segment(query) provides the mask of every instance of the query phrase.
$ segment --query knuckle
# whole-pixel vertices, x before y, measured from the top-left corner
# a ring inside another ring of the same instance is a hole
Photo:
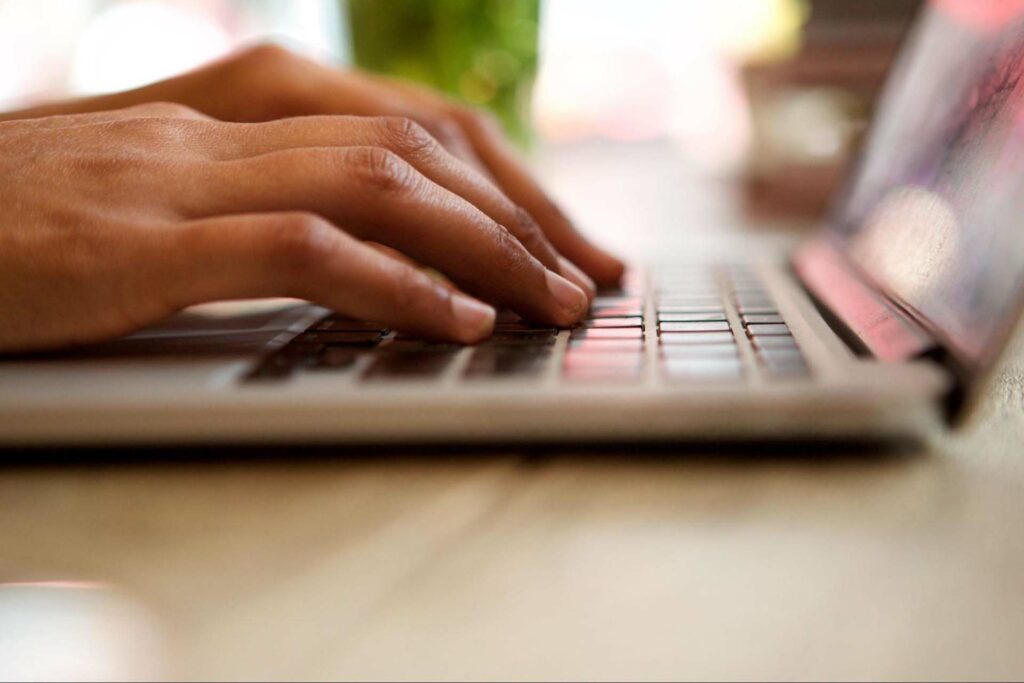
[[[435,137],[441,145],[448,149],[463,149],[472,147],[461,126],[455,121],[449,118],[444,118],[434,123],[432,128]]]
[[[127,143],[138,139],[145,140],[151,139],[162,131],[167,126],[162,119],[151,117],[134,117],[115,120],[96,124],[96,128],[106,140],[120,144]]]
[[[492,130],[501,129],[501,123],[498,117],[488,110],[461,106],[456,106],[452,112],[452,117],[466,125],[475,127],[479,129]]]
[[[335,228],[315,214],[297,212],[282,215],[269,224],[264,234],[266,253],[275,267],[283,267],[289,275],[303,275],[319,267],[328,253]]]
[[[236,61],[255,68],[275,67],[292,63],[298,56],[280,44],[270,41],[265,41],[253,45],[245,49],[238,54]]]
[[[143,104],[132,108],[128,110],[142,118],[167,118],[190,119],[204,119],[207,117],[195,109],[181,103],[161,101]]]
[[[407,155],[428,154],[434,151],[438,144],[437,140],[430,134],[426,128],[411,119],[403,117],[381,117],[377,122],[382,131],[384,140],[394,150]]]
[[[413,169],[399,155],[385,148],[373,147],[352,148],[347,152],[351,169],[363,184],[375,191],[385,193],[395,193],[410,189],[414,182]]]
[[[393,271],[389,280],[391,289],[390,296],[392,305],[397,314],[407,314],[425,301],[428,297],[427,287],[424,281],[425,276],[408,267],[398,266]]]
[[[494,232],[495,238],[495,260],[494,267],[504,275],[513,278],[522,274],[530,268],[530,258],[519,240],[505,227],[495,224]]]
[[[125,148],[117,150],[103,150],[92,152],[84,152],[76,155],[72,161],[74,172],[97,178],[112,179],[119,179],[128,174],[134,174],[143,169],[147,169],[153,162],[148,157],[136,151]]]
[[[416,117],[416,121],[419,123],[432,135],[440,141],[444,138],[456,136],[460,130],[458,122],[451,116],[444,112],[430,112]]]
[[[514,217],[516,232],[520,242],[532,252],[548,248],[547,239],[540,227],[530,214],[522,207],[516,206],[514,212]]]
[[[215,78],[227,89],[237,93],[243,93],[248,106],[246,112],[240,118],[247,120],[270,120],[306,114],[318,108],[316,104],[322,100],[323,85],[319,67],[307,59],[274,42],[262,42],[251,46],[225,61],[213,71]]]

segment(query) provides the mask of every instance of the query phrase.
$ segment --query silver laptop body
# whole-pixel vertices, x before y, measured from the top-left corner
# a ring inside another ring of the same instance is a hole
[[[48,354],[25,354],[0,358],[0,445],[77,443],[298,442],[367,443],[405,441],[558,442],[707,439],[881,438],[907,436],[964,419],[1012,332],[1021,311],[1024,242],[1018,226],[1024,213],[1024,130],[1014,114],[1024,102],[1024,30],[1018,19],[993,22],[950,7],[924,9],[901,52],[856,170],[826,224],[793,252],[752,245],[757,258],[729,256],[714,262],[681,260],[631,272],[620,290],[600,294],[586,323],[572,330],[553,330],[502,313],[493,339],[477,347],[459,347],[407,338],[372,323],[346,319],[304,302],[273,300],[217,303],[187,310],[159,327],[105,344]]]

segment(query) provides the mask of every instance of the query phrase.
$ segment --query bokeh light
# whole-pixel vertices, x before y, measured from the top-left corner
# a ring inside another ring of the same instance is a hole
[[[206,62],[226,52],[230,44],[228,36],[211,18],[191,9],[187,4],[163,2],[156,0],[138,0],[112,5],[101,11],[88,25],[82,34],[74,54],[70,86],[83,94],[127,89],[176,74]]]

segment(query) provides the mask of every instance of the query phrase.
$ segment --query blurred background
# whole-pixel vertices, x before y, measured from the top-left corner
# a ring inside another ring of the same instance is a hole
[[[675,159],[704,176],[730,179],[740,191],[744,206],[757,214],[813,217],[821,213],[858,139],[889,60],[919,0],[411,0],[0,0],[0,108],[11,108],[50,98],[131,88],[194,67],[249,42],[269,38],[325,60],[364,67],[426,82],[500,114],[514,140],[533,149],[602,141],[658,142],[670,145]]]

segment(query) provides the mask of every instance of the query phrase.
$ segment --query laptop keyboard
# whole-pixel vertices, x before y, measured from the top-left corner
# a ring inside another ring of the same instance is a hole
[[[378,324],[330,315],[318,321],[254,367],[244,378],[251,382],[281,382],[301,373],[349,373],[357,382],[434,381],[452,377],[468,384],[500,380],[567,383],[638,383],[653,374],[667,383],[706,382],[742,382],[756,376],[771,381],[805,380],[811,375],[805,357],[770,294],[751,270],[741,266],[664,270],[649,277],[631,272],[620,289],[600,293],[585,320],[569,331],[527,322],[510,312],[499,312],[493,337],[473,347],[427,341],[394,333]]]

